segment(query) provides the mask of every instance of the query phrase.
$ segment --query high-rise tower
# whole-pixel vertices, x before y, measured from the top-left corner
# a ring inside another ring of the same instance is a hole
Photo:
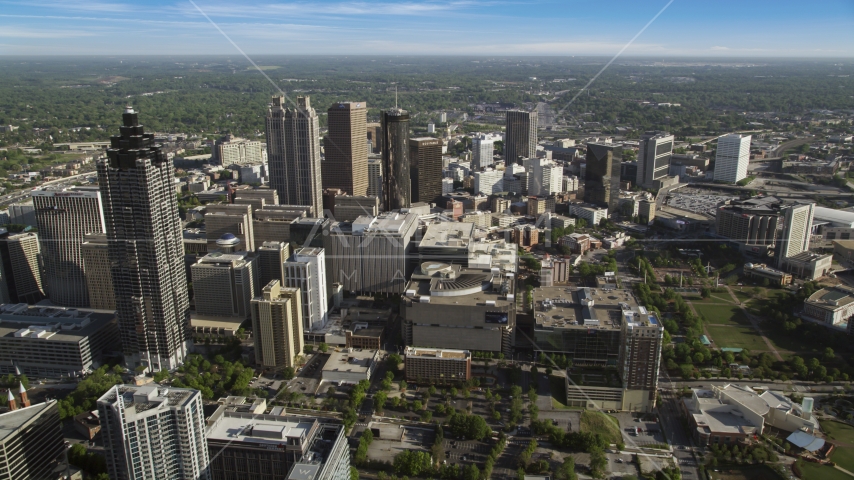
[[[609,144],[591,144],[587,146],[584,201],[608,208],[609,214],[618,211],[620,173],[622,153],[622,146]]]
[[[383,137],[382,146],[383,208],[387,211],[404,208],[409,208],[411,203],[411,189],[409,149],[409,113],[396,107],[382,112],[382,131]]]
[[[366,195],[368,189],[366,113],[367,107],[364,102],[341,102],[332,105],[328,110],[328,133],[324,140],[324,150],[325,156],[321,170],[323,189],[334,188],[339,188],[351,195],[359,196]]]
[[[523,158],[532,158],[536,156],[538,115],[536,111],[530,112],[515,110],[506,111],[506,123],[504,149],[505,159],[505,164],[517,163],[521,164]]]
[[[637,168],[636,185],[647,188],[657,188],[656,181],[668,176],[675,136],[661,132],[648,132],[641,136],[639,152],[637,162]]]
[[[90,303],[84,270],[82,247],[84,235],[104,233],[104,215],[100,193],[96,187],[73,187],[68,189],[55,190],[39,189],[33,191],[32,195],[39,232],[40,254],[43,266],[43,278],[50,301],[58,305],[76,307],[88,307]]]
[[[174,369],[182,363],[191,346],[189,327],[189,303],[182,240],[182,228],[174,188],[174,167],[154,141],[154,135],[145,133],[134,110],[129,106],[122,115],[121,135],[111,137],[111,147],[107,149],[108,159],[98,164],[98,179],[104,207],[106,229],[118,320],[125,362],[131,367],[145,366],[153,370]]]
[[[442,140],[430,137],[410,138],[411,186],[411,198],[413,202],[436,202],[442,194]]]
[[[724,182],[735,183],[747,177],[751,140],[751,135],[730,134],[719,138],[717,144],[714,174],[714,180]]]

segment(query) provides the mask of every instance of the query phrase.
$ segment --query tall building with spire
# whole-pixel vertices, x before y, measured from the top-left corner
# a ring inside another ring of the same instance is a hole
[[[312,207],[312,215],[318,217],[323,215],[319,127],[318,119],[315,110],[311,107],[309,97],[297,97],[295,108],[285,108],[285,96],[274,96],[268,110],[266,121],[266,133],[268,148],[268,164],[270,172],[270,186],[277,191],[281,205],[306,205]]]
[[[131,367],[144,366],[153,371],[175,368],[182,364],[191,347],[189,324],[189,302],[182,242],[182,228],[174,188],[174,166],[154,141],[154,135],[145,133],[133,108],[128,107],[122,115],[123,123],[118,136],[112,136],[106,159],[98,164],[98,178],[103,204],[117,315],[125,361]]]
[[[328,133],[324,140],[324,160],[321,168],[323,189],[336,188],[343,190],[350,195],[363,196],[367,194],[368,186],[368,153],[366,119],[367,105],[363,102],[340,102],[332,105],[328,110]]]
[[[404,208],[409,208],[412,200],[411,194],[409,128],[410,117],[408,112],[395,106],[395,108],[382,112],[382,150],[383,210],[388,211]]]

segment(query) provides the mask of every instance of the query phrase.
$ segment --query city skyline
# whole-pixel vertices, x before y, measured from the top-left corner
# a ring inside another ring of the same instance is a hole
[[[490,1],[451,1],[387,3],[372,4],[356,1],[324,1],[310,6],[303,2],[254,2],[238,5],[217,1],[184,2],[159,0],[148,2],[144,9],[128,2],[70,2],[30,3],[3,1],[4,11],[0,16],[0,55],[136,55],[161,50],[176,54],[238,54],[233,45],[210,25],[203,13],[248,54],[433,54],[437,51],[460,55],[613,55],[665,5],[667,1],[571,3],[543,1],[533,4]],[[847,57],[854,55],[854,4],[841,0],[825,1],[821,9],[809,9],[795,1],[742,3],[729,0],[715,3],[675,2],[623,53],[630,56]],[[514,41],[495,41],[488,33],[505,28],[515,29]],[[103,40],[120,33],[135,40],[127,46]],[[376,43],[376,35],[405,35],[394,42]],[[605,11],[610,25],[606,32],[597,27]],[[776,28],[786,23],[799,25],[795,28]],[[704,28],[696,28],[700,18]]]

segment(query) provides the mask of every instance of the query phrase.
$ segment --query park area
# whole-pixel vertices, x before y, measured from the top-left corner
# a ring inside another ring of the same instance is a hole
[[[695,304],[694,307],[698,314],[702,316],[710,325],[749,325],[749,321],[740,307],[731,304],[727,305],[715,304]]]
[[[854,472],[854,427],[840,422],[832,421],[821,422],[821,427],[826,436],[826,439],[836,445],[836,448],[831,455],[831,460],[844,469]]]

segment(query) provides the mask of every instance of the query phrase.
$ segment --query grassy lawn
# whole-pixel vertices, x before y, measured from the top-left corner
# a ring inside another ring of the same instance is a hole
[[[608,439],[610,443],[622,443],[622,435],[617,420],[601,412],[590,410],[586,410],[582,413],[580,423],[582,432],[599,433]]]
[[[768,350],[768,347],[756,331],[751,327],[731,327],[715,326],[714,325],[706,327],[714,342],[715,346],[719,348],[729,347],[734,348],[746,348],[752,351],[763,351]]]
[[[749,321],[739,307],[727,305],[695,305],[694,306],[698,314],[702,315],[712,325],[749,325]]]
[[[584,410],[584,407],[573,407],[567,406],[559,401],[552,397],[551,400],[552,407],[553,409],[564,410]]]
[[[850,471],[854,471],[854,427],[840,422],[828,421],[826,422],[821,422],[821,427],[828,439],[835,442],[837,446],[830,459],[843,468]],[[848,446],[839,445],[839,441],[848,444]]]
[[[800,470],[803,476],[803,480],[851,480],[850,476],[830,466],[817,464],[809,462],[801,462]]]

